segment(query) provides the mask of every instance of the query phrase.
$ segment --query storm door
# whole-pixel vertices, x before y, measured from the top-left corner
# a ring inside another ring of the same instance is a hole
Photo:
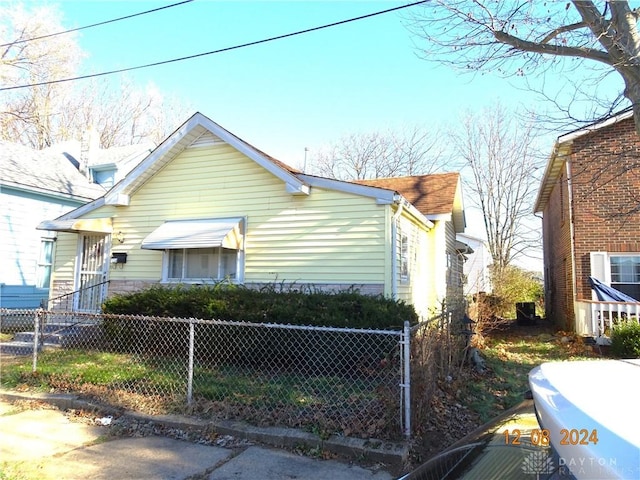
[[[99,234],[85,234],[80,236],[79,255],[80,261],[78,265],[77,280],[77,288],[74,297],[74,310],[90,312],[98,312],[106,295],[107,289],[108,262],[107,261],[107,236]]]

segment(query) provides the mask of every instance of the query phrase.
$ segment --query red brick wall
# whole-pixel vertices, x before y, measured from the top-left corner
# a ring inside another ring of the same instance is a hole
[[[574,325],[572,264],[570,228],[569,219],[573,219],[575,246],[576,300],[591,299],[591,291],[588,279],[590,275],[590,251],[622,252],[640,252],[640,137],[635,131],[633,119],[627,119],[608,127],[600,129],[574,140],[570,164],[572,202],[570,215],[566,171],[554,189],[543,213],[543,232],[547,317],[560,326],[572,329]]]
[[[640,252],[640,136],[636,133],[633,119],[628,119],[575,140],[572,158],[573,214],[574,218],[577,294],[577,299],[591,299],[591,291],[588,280],[590,273],[590,252],[595,251],[620,252]]]
[[[569,198],[567,178],[563,167],[563,172],[556,184],[551,194],[547,205],[543,213],[543,234],[545,277],[545,311],[546,317],[560,327],[572,330],[574,315],[571,284],[572,264],[571,252],[569,212]]]

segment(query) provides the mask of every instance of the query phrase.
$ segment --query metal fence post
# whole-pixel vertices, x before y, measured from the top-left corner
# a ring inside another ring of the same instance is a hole
[[[32,371],[34,374],[37,370],[37,358],[39,345],[40,327],[41,316],[43,315],[43,309],[37,309],[34,318],[34,323],[33,346],[33,352]]]
[[[193,376],[194,354],[194,323],[193,319],[189,319],[189,347],[188,370],[187,397],[187,403],[189,406],[192,404],[193,392]]]
[[[408,321],[405,321],[400,343],[401,345],[401,353],[403,361],[402,372],[402,379],[401,386],[403,393],[403,412],[401,412],[401,418],[404,418],[404,434],[408,439],[411,435],[411,395],[410,386],[411,382],[410,377],[410,346],[411,338],[410,325]]]

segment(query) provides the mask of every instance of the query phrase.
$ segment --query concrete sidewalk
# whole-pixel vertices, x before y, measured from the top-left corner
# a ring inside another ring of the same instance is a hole
[[[97,422],[83,422],[73,421],[59,409],[52,408],[23,410],[0,396],[0,477],[10,480],[14,478],[52,480],[71,479],[131,479],[254,480],[298,479],[321,480],[386,480],[394,478],[389,472],[381,469],[367,469],[345,461],[317,459],[294,454],[286,450],[245,443],[233,448],[202,444],[159,436],[130,437],[112,436],[109,430],[114,425],[101,425]]]

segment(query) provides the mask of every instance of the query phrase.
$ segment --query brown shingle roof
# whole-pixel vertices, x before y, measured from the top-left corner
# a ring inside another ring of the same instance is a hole
[[[412,204],[424,215],[429,215],[453,213],[455,199],[459,177],[459,173],[443,173],[426,175],[363,180],[353,181],[359,184],[388,189],[396,191]]]

